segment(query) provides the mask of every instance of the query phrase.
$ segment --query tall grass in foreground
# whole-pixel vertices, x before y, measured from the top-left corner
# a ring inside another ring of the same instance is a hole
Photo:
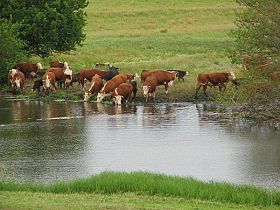
[[[84,179],[67,182],[59,182],[47,185],[39,184],[7,182],[0,182],[0,191],[22,191],[41,192],[64,193],[77,193],[81,192],[90,193],[100,193],[109,194],[130,192],[148,195],[155,195],[180,197],[188,199],[193,199],[208,200],[231,203],[267,206],[272,205],[280,205],[280,191],[269,191],[252,186],[238,186],[226,183],[207,182],[203,182],[190,178],[186,178],[156,174],[141,172],[126,173],[107,172]]]

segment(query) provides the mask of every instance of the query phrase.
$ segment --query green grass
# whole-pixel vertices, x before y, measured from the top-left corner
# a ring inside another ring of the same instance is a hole
[[[68,182],[59,182],[47,185],[30,183],[0,182],[0,191],[17,191],[35,192],[58,193],[91,193],[106,194],[133,193],[151,196],[168,196],[186,199],[195,199],[209,201],[247,205],[260,206],[280,206],[280,191],[267,191],[263,189],[252,186],[238,186],[226,183],[207,182],[203,182],[190,178],[186,178],[141,172],[125,173],[106,172],[101,174],[84,179],[76,180]]]
[[[131,209],[172,209],[215,210],[229,210],[236,209],[241,210],[256,209],[276,210],[277,206],[271,206],[267,207],[233,204],[229,204],[218,202],[203,201],[195,199],[195,200],[174,197],[156,196],[149,196],[132,193],[115,194],[111,195],[91,193],[56,194],[52,193],[42,193],[20,192],[0,192],[0,209],[71,209],[75,210],[80,209]]]
[[[172,89],[175,94],[165,97],[161,88],[155,93],[159,96],[160,101],[187,101],[193,99],[197,73],[203,72],[229,71],[237,68],[232,64],[227,56],[227,49],[232,46],[233,40],[229,36],[230,30],[234,28],[235,11],[240,9],[234,0],[206,0],[202,1],[186,0],[163,1],[155,0],[148,1],[144,0],[134,1],[107,0],[103,1],[96,1],[90,0],[87,9],[87,23],[85,30],[87,37],[82,47],[78,47],[76,51],[73,51],[68,54],[55,55],[46,59],[34,58],[34,60],[42,62],[46,68],[50,61],[55,59],[68,61],[71,67],[77,72],[84,68],[93,68],[96,63],[109,62],[121,68],[121,72],[140,73],[142,69],[168,69],[172,68],[189,70],[190,75],[183,84],[176,81]],[[219,94],[217,90],[212,89],[208,91],[213,95]],[[138,96],[142,97],[141,91],[139,91]],[[139,82],[139,90],[143,89]]]

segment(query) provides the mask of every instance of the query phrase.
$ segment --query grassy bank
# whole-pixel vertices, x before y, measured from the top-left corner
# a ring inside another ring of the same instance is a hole
[[[56,193],[90,193],[107,194],[132,193],[151,196],[168,196],[186,199],[195,199],[207,201],[213,201],[218,202],[257,206],[273,206],[278,207],[280,204],[280,191],[268,191],[252,186],[237,186],[225,183],[207,182],[207,183],[195,180],[195,179],[161,175],[141,172],[127,173],[117,173],[107,172],[84,179],[68,182],[62,182],[46,185],[41,184],[6,182],[0,182],[0,191],[13,191]]]

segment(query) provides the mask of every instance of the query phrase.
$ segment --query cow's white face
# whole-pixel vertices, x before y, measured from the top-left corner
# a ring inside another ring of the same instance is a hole
[[[144,97],[147,97],[149,91],[149,87],[147,86],[143,86],[143,93]]]
[[[69,66],[67,62],[62,63],[64,64],[64,68],[67,69],[69,69]]]
[[[105,96],[105,94],[103,93],[98,93],[97,98],[97,102],[101,102]]]
[[[42,64],[41,63],[37,63],[38,70],[42,70],[43,68]]]
[[[30,75],[33,77],[35,77],[36,73],[35,72],[31,72]]]
[[[16,74],[18,70],[16,69],[12,69],[10,70],[11,74],[12,79],[13,78],[15,74]]]
[[[46,79],[44,83],[46,85],[43,85],[47,88],[50,88],[50,79],[48,74],[46,77]]]
[[[16,87],[16,88],[20,89],[20,79],[19,78],[15,78],[14,82]]]
[[[86,91],[84,95],[84,101],[88,101],[90,99],[91,95],[91,93]]]
[[[173,80],[169,82],[168,85],[168,86],[172,86],[174,82],[174,80]]]
[[[229,80],[236,80],[236,78],[235,73],[231,71],[229,74]]]
[[[72,76],[72,70],[68,68],[67,67],[64,71],[64,74],[70,76]]]
[[[115,100],[114,101],[116,105],[121,105],[121,102],[123,97],[119,95],[114,97]]]

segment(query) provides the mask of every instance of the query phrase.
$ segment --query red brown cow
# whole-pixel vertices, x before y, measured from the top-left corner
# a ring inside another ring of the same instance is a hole
[[[64,84],[64,88],[68,88],[69,85],[72,79],[72,70],[68,68],[64,69],[66,68],[51,68],[46,72],[53,72],[55,76],[55,81],[56,79],[57,83],[58,81],[61,87],[61,84]]]
[[[102,77],[108,72],[104,70],[92,69],[83,69],[85,70],[81,70],[80,73],[80,82],[82,86],[82,87],[84,91],[84,81],[87,80],[91,81],[92,77],[96,74],[97,74]]]
[[[93,76],[91,80],[91,85],[88,91],[85,91],[84,97],[84,101],[88,101],[93,94],[98,93],[98,92],[103,86],[103,79],[97,74]]]
[[[13,90],[16,91],[24,88],[25,76],[22,72],[16,69],[13,69],[9,71],[8,75],[8,79],[10,83]]]
[[[23,73],[24,73],[25,77],[29,79],[34,78],[38,70],[42,70],[43,68],[42,64],[40,63],[35,64],[33,63],[21,63],[17,64],[14,68],[15,70],[15,68],[19,70]]]
[[[155,99],[155,91],[158,84],[157,78],[155,76],[151,75],[149,76],[145,79],[145,80],[143,84],[143,94],[146,100],[147,103],[151,98],[153,94],[154,101]]]
[[[165,92],[167,95],[168,91],[168,87],[172,86],[174,81],[176,78],[177,72],[175,71],[170,71],[158,70],[154,70],[146,71],[148,70],[143,70],[141,74],[141,80],[144,81],[145,81],[148,76],[153,75],[157,80],[158,85],[164,85],[165,87]]]
[[[121,104],[123,100],[126,101],[128,100],[131,101],[131,95],[133,91],[133,85],[128,80],[128,82],[120,84],[112,93],[113,103],[114,101],[115,105],[121,105]]]
[[[221,92],[222,88],[226,89],[226,82],[227,84],[230,80],[231,81],[235,84],[236,77],[234,73],[235,72],[229,72],[227,73],[202,73],[198,75],[197,80],[196,94],[195,96],[197,99],[197,94],[200,88],[203,86],[203,90],[206,97],[207,95],[206,90],[208,85],[209,86],[212,87],[219,86],[219,89]]]
[[[133,74],[118,74],[118,75],[114,77],[110,80],[104,84],[103,88],[101,90],[98,94],[97,97],[97,102],[101,102],[105,96],[110,95],[115,89],[116,88],[121,84],[127,81],[132,81],[135,77],[135,75]]]
[[[43,88],[45,91],[54,90],[56,89],[55,83],[56,81],[55,77],[55,73],[54,72],[50,72],[50,71],[44,74],[42,79],[43,83]]]
[[[57,61],[51,61],[50,64],[51,69],[52,68],[66,68],[69,66],[68,65],[68,63],[66,63],[67,65],[66,67],[65,66],[65,64],[65,62]]]

